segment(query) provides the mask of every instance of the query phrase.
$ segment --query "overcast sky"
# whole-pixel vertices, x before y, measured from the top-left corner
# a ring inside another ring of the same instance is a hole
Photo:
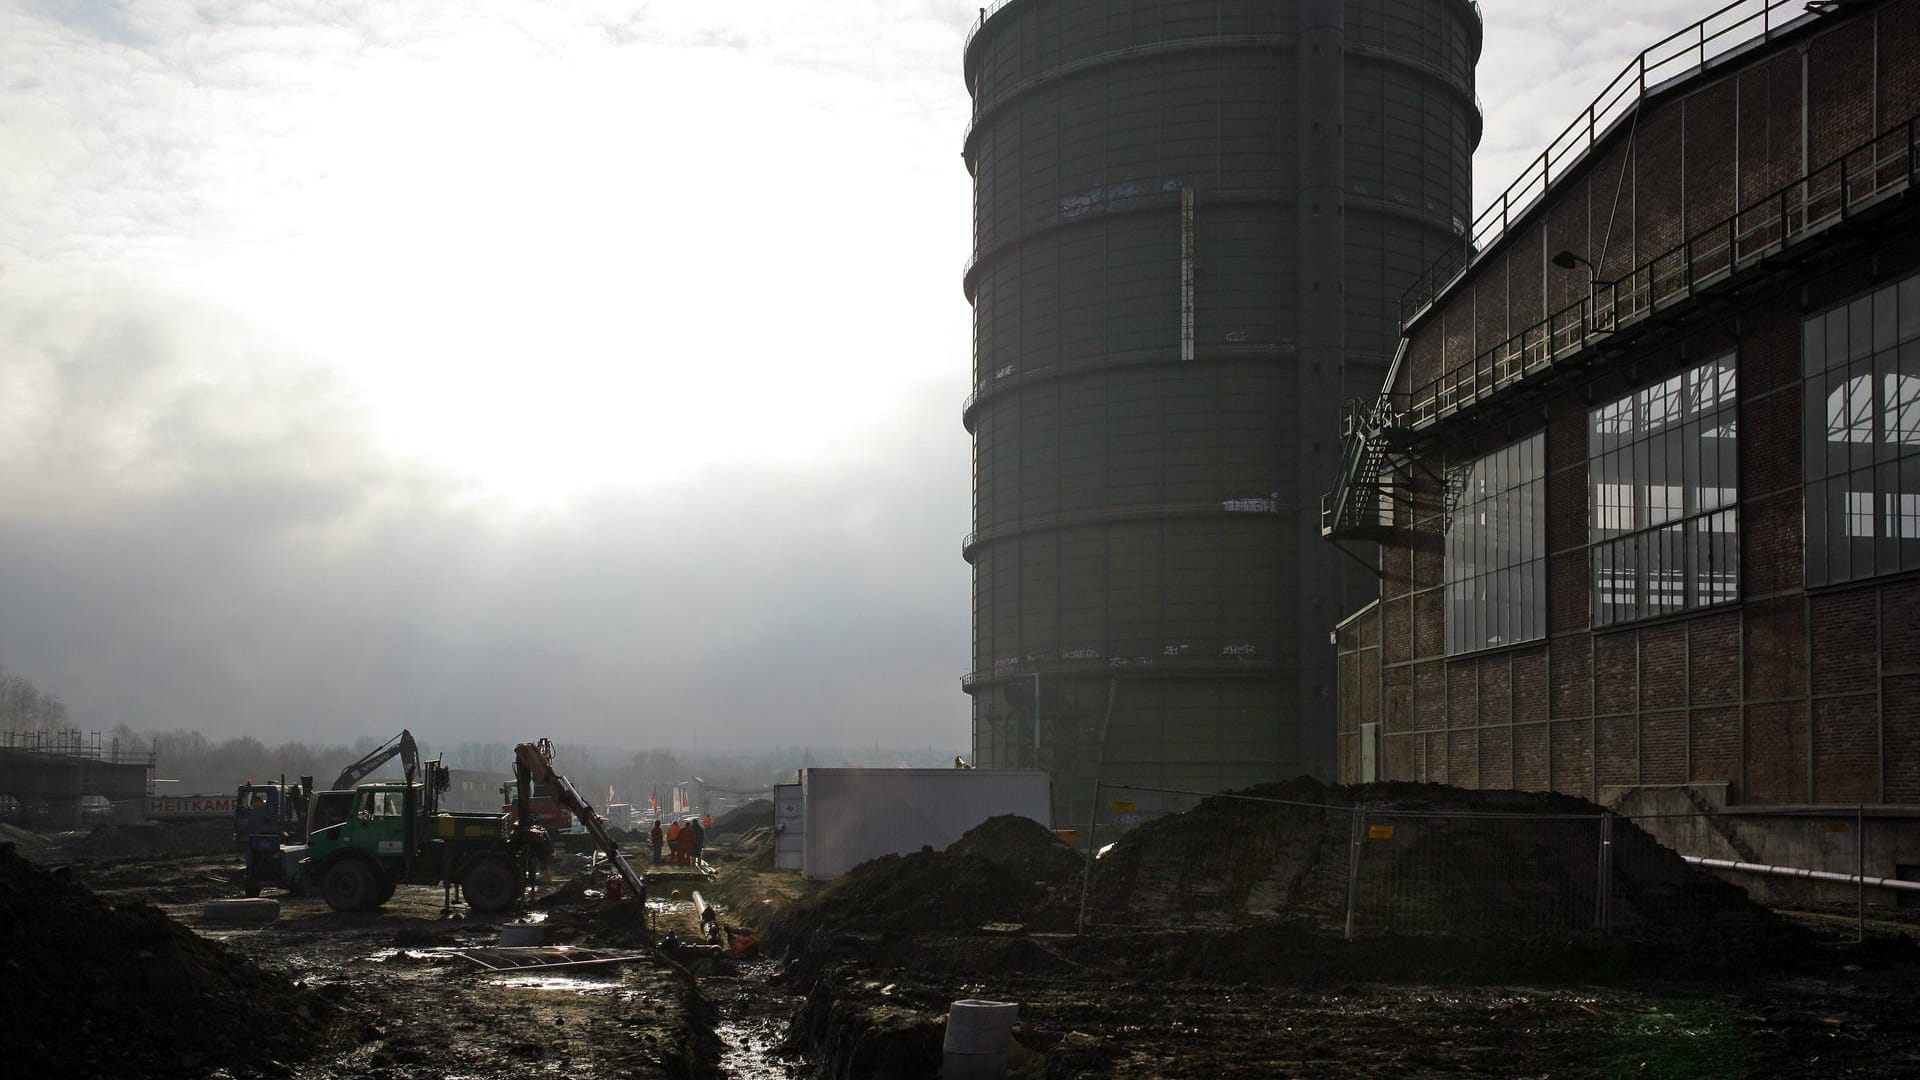
[[[467,3],[0,0],[0,663],[66,699],[79,725],[344,740],[410,726],[438,743],[540,735],[616,745],[718,748],[780,743],[967,747],[969,575],[958,545],[968,528],[968,441],[957,415],[969,382],[969,314],[958,280],[969,246],[970,182],[957,152],[970,110],[958,69],[974,0],[475,0]],[[1499,191],[1631,56],[1703,10],[1675,0],[1484,0],[1487,44],[1478,75],[1488,118],[1475,180],[1480,201]]]

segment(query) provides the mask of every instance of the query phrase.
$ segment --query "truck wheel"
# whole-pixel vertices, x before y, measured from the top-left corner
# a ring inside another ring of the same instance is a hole
[[[332,863],[325,871],[321,883],[321,892],[328,905],[337,911],[352,912],[367,910],[377,905],[380,885],[375,869],[358,858],[345,858]]]
[[[391,899],[397,887],[398,881],[394,878],[382,875],[379,884],[375,897],[369,907],[380,907]]]
[[[476,862],[468,868],[461,883],[467,904],[476,912],[489,913],[503,910],[511,906],[519,897],[518,876],[513,866],[504,860],[495,858],[485,858]]]

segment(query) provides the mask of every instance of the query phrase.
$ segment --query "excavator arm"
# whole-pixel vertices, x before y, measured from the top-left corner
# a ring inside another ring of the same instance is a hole
[[[644,881],[621,853],[617,843],[606,830],[599,816],[569,780],[555,771],[552,764],[553,747],[548,739],[541,739],[536,743],[523,743],[515,748],[515,774],[518,787],[519,828],[526,829],[529,817],[527,809],[531,785],[536,780],[545,784],[556,800],[572,812],[617,869],[633,897],[642,898],[646,895]]]
[[[329,790],[351,790],[362,780],[394,757],[401,757],[406,780],[411,784],[418,772],[418,753],[415,741],[409,730],[403,729],[398,735],[364,757],[345,768]]]

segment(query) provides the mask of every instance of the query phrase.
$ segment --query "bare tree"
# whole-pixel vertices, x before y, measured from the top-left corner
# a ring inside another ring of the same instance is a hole
[[[68,727],[67,707],[55,696],[43,692],[23,676],[9,673],[0,665],[0,729],[25,733],[39,733],[60,731]]]

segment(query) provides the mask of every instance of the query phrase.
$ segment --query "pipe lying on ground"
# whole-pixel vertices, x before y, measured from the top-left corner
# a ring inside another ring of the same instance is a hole
[[[1842,884],[1857,885],[1911,892],[1920,892],[1920,882],[1889,878],[1856,875],[1784,866],[1752,863],[1691,856],[1682,856],[1687,863],[1704,868],[1763,874]]]

